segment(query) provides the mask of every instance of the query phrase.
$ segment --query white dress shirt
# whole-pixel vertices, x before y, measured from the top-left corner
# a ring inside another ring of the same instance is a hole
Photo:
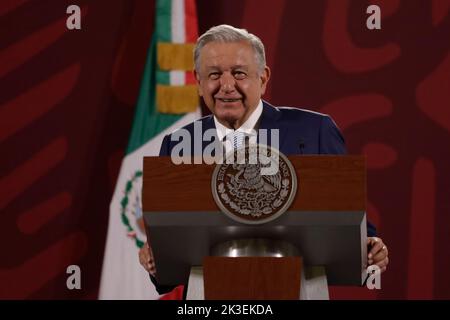
[[[262,113],[263,109],[263,105],[261,99],[256,108],[245,122],[239,128],[235,130],[228,128],[221,124],[214,115],[214,121],[219,141],[223,141],[224,137],[228,137],[224,142],[226,150],[233,150],[234,148],[238,148],[243,145],[245,136],[256,137],[255,127]]]

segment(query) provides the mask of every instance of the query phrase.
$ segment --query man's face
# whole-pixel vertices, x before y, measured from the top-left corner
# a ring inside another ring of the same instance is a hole
[[[245,122],[256,107],[262,95],[264,94],[270,74],[270,70],[266,66],[263,71],[259,68],[254,50],[247,41],[233,43],[211,42],[205,45],[201,50],[199,58],[199,70],[195,73],[199,88],[199,93],[203,98],[207,106],[223,125],[232,128],[238,128]]]

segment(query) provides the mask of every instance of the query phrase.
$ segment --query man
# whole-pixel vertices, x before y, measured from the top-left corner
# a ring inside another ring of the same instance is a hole
[[[194,51],[195,73],[199,89],[199,94],[213,114],[198,120],[202,126],[202,130],[215,129],[217,141],[222,141],[231,133],[235,148],[241,146],[244,136],[254,134],[253,129],[279,129],[279,150],[286,155],[301,154],[346,154],[344,139],[330,116],[295,108],[277,108],[261,100],[270,77],[270,69],[266,66],[264,46],[259,38],[243,29],[239,29],[226,25],[220,25],[210,29],[199,38]],[[388,249],[380,238],[375,237],[376,233],[374,226],[368,223],[368,265],[377,264],[383,273],[388,263]],[[173,287],[159,286],[155,279],[156,270],[150,247],[146,243],[139,253],[140,262],[150,274],[158,292],[162,293],[170,291]],[[161,156],[169,156],[178,142],[171,139],[171,135],[164,137],[160,152]],[[194,138],[194,123],[184,127]],[[203,141],[203,148],[207,145]]]

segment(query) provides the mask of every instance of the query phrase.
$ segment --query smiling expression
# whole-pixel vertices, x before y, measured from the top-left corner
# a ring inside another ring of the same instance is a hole
[[[220,42],[211,42],[206,44],[201,50],[199,58],[199,69],[195,73],[199,88],[199,93],[203,98],[207,106],[220,122],[227,127],[237,129],[244,123],[256,108],[262,95],[264,94],[270,74],[269,68],[266,65],[262,71],[258,64],[255,52],[250,43],[245,41],[228,43]]]

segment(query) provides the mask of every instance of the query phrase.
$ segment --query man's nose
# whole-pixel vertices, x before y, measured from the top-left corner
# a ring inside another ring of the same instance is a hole
[[[228,93],[231,92],[235,90],[235,81],[234,77],[230,74],[226,73],[223,73],[220,79],[221,91],[224,92]]]

